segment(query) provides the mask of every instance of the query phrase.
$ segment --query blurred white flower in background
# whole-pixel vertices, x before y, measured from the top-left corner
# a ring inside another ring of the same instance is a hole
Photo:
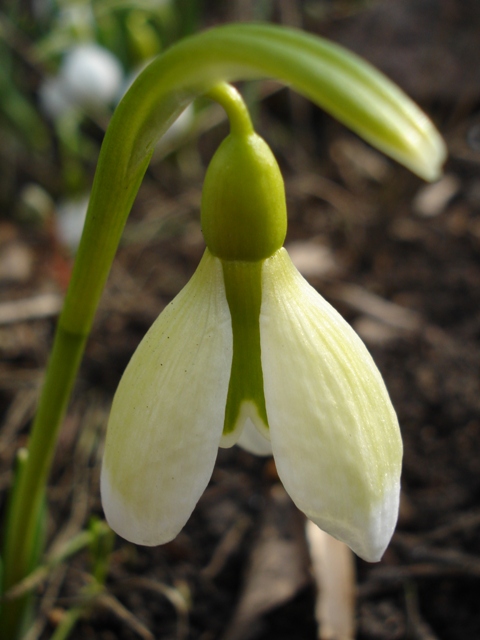
[[[80,106],[87,107],[103,106],[113,101],[118,92],[123,80],[123,71],[119,60],[108,50],[94,43],[77,45],[66,55],[60,70],[59,77],[63,83],[67,96],[75,103]]]
[[[108,50],[94,43],[86,43],[75,46],[66,53],[57,75],[46,79],[40,89],[39,94],[41,105],[46,114],[54,120],[60,118],[71,109],[78,108],[89,111],[100,109],[114,102],[122,86],[124,75],[120,61]]]
[[[76,252],[82,233],[87,211],[89,201],[90,193],[86,193],[75,198],[67,198],[59,202],[56,207],[56,227],[57,235],[61,243],[68,248],[73,254]]]

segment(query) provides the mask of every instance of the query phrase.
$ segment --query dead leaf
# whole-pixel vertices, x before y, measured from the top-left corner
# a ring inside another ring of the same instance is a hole
[[[241,596],[232,620],[222,640],[250,640],[256,637],[261,629],[263,616],[291,600],[298,592],[310,582],[308,554],[303,529],[304,517],[298,511],[281,485],[277,484],[271,490],[266,506],[258,537],[254,544],[246,574]]]
[[[306,532],[312,563],[313,574],[318,587],[318,592],[316,606],[316,616],[319,627],[319,640],[353,640],[355,633],[355,575],[353,553],[344,543],[337,540],[317,527],[314,523],[307,521]]]

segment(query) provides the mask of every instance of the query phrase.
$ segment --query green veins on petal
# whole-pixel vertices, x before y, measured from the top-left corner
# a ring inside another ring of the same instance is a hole
[[[261,352],[266,406],[270,427],[271,443],[279,475],[286,489],[299,508],[322,529],[345,542],[361,557],[370,561],[379,560],[391,537],[397,520],[402,447],[397,419],[382,378],[366,347],[345,320],[306,281],[294,267],[286,251],[282,249],[264,263],[262,274],[262,302],[260,320]]]
[[[223,428],[233,344],[230,313],[227,305],[221,262],[207,250],[192,279],[159,316],[138,347],[125,371],[114,398],[108,426],[101,480],[102,500],[107,520],[112,528],[127,540],[143,545],[158,545],[173,539],[185,524],[211,477]]]

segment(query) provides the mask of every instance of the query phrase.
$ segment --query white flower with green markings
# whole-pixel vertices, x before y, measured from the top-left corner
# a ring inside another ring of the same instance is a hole
[[[257,454],[273,453],[280,478],[295,503],[318,526],[349,545],[361,557],[372,562],[380,559],[393,533],[398,514],[402,447],[397,419],[381,375],[363,343],[344,319],[299,275],[283,246],[286,230],[286,212],[284,188],[280,170],[267,144],[251,130],[233,130],[217,151],[207,172],[202,199],[202,227],[208,249],[191,281],[165,309],[140,344],[124,374],[115,397],[108,428],[102,475],[102,496],[106,516],[113,529],[133,543],[159,545],[174,538],[187,521],[211,477],[218,448],[238,443]]]
[[[172,539],[186,522],[211,475],[218,447],[237,443],[261,455],[273,451],[280,477],[295,502],[311,519],[368,560],[380,559],[396,523],[402,450],[396,418],[381,378],[364,345],[335,311],[300,276],[282,248],[286,227],[284,191],[280,173],[269,149],[254,133],[245,106],[228,82],[273,78],[296,90],[381,151],[427,180],[438,180],[447,150],[431,121],[405,94],[366,62],[337,45],[302,31],[269,24],[221,25],[177,42],[148,65],[121,99],[111,119],[102,144],[85,223],[29,441],[28,453],[15,475],[6,522],[3,551],[2,592],[8,593],[34,570],[42,545],[38,535],[44,512],[45,490],[59,431],[94,317],[127,217],[160,137],[196,98],[206,95],[223,104],[230,118],[231,134],[217,153],[208,172],[202,206],[202,223],[208,249],[193,279],[158,318],[128,365],[114,400],[108,428],[102,474],[102,498],[108,521],[117,532],[136,543],[155,545]],[[18,636],[29,614],[28,597],[0,611],[0,636]],[[50,103],[58,117],[69,104],[53,85]]]

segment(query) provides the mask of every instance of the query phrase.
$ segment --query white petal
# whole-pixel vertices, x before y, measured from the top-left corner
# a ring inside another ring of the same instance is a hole
[[[397,522],[402,449],[397,419],[381,376],[365,346],[347,323],[303,278],[294,267],[284,249],[265,262],[262,278],[262,303],[260,324],[265,396],[272,446],[279,474],[287,490],[298,507],[321,528],[346,543],[362,558],[373,562],[381,558]]]
[[[258,456],[267,456],[272,455],[272,447],[269,439],[266,438],[263,434],[263,430],[261,431],[257,428],[251,418],[246,418],[245,423],[236,444],[237,444],[247,451]]]
[[[225,295],[221,262],[207,251],[193,278],[159,317],[138,347],[123,376],[114,399],[107,434],[101,481],[103,507],[110,526],[127,540],[146,545],[162,544],[174,538],[186,522],[209,481],[215,461],[223,426],[233,347],[230,313]]]

